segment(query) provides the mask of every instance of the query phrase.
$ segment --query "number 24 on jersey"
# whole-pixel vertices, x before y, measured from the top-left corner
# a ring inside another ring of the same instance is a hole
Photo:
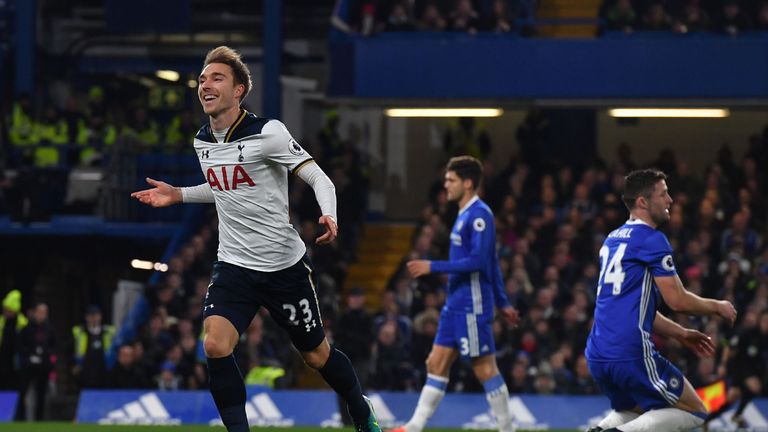
[[[604,284],[612,284],[612,295],[620,295],[622,284],[625,278],[625,274],[622,268],[622,261],[627,247],[627,243],[620,243],[611,258],[608,246],[602,246],[599,252],[601,260],[601,268],[598,285],[597,296],[599,296]]]

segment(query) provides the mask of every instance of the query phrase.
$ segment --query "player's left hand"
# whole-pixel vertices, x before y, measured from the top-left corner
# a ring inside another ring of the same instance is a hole
[[[322,235],[316,239],[316,244],[322,245],[330,243],[337,238],[338,228],[336,221],[329,215],[324,215],[319,218],[318,223],[326,228],[326,232]]]
[[[431,273],[431,262],[428,260],[412,260],[407,263],[407,268],[409,273],[411,277],[415,278]]]
[[[510,306],[507,306],[500,309],[501,314],[506,323],[512,328],[516,327],[520,319],[518,311],[514,307]]]
[[[716,348],[710,337],[703,333],[692,329],[687,329],[678,340],[680,343],[695,353],[698,357],[711,357],[715,354]]]

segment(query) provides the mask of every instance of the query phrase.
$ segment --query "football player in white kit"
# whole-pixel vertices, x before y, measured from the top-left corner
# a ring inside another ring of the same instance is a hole
[[[223,45],[207,53],[199,80],[198,97],[210,121],[201,128],[194,140],[194,146],[207,182],[197,186],[180,188],[148,178],[151,189],[135,192],[131,196],[152,207],[163,207],[179,203],[215,203],[219,220],[218,259],[213,268],[212,279],[204,303],[204,347],[207,358],[211,392],[224,424],[230,432],[248,431],[245,407],[246,397],[244,382],[233,355],[234,346],[261,306],[266,308],[276,322],[288,332],[293,343],[308,365],[318,370],[329,385],[346,401],[350,415],[358,431],[381,432],[370,402],[363,394],[350,360],[343,353],[329,345],[324,333],[314,286],[315,277],[303,242],[289,221],[288,202],[288,172],[298,176],[312,187],[322,212],[319,222],[327,231],[315,241],[319,244],[331,243],[337,236],[335,187],[309,154],[296,142],[280,121],[255,116],[239,106],[252,87],[250,72],[236,51]]]

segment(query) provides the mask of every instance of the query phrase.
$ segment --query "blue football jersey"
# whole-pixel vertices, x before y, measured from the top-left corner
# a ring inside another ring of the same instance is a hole
[[[597,290],[594,323],[587,342],[586,356],[591,361],[620,361],[651,357],[656,351],[650,338],[657,308],[660,301],[660,293],[654,281],[655,276],[671,276],[676,274],[671,247],[665,235],[640,220],[630,220],[607,236],[599,252],[601,264]]]
[[[492,210],[475,195],[460,211],[450,234],[450,244],[449,261],[431,261],[431,272],[449,272],[448,287],[448,296],[445,307],[448,311],[478,314],[493,314],[494,305],[501,308],[509,305],[504,286],[504,281],[500,271],[496,251],[495,225]]]

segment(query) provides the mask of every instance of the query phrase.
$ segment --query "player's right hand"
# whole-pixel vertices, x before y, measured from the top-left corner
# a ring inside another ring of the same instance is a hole
[[[725,319],[732,325],[734,324],[737,314],[737,312],[733,304],[728,301],[724,300],[719,300],[717,306],[717,315]]]
[[[415,278],[431,273],[431,262],[428,260],[412,260],[407,263],[407,268],[408,272],[411,277]]]
[[[681,337],[677,340],[683,345],[695,353],[698,357],[711,357],[715,354],[716,348],[710,337],[705,334],[693,329],[685,329]]]
[[[149,205],[153,207],[165,207],[182,202],[181,190],[180,189],[161,181],[155,180],[148,177],[146,179],[148,184],[154,186],[154,188],[131,193],[131,197],[140,201],[141,203]]]
[[[500,309],[502,317],[505,321],[511,328],[515,328],[519,324],[520,318],[518,311],[514,307],[510,306],[505,307]]]

